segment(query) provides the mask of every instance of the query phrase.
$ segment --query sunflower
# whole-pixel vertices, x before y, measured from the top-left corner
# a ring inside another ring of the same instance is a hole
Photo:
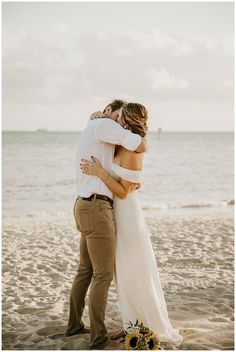
[[[138,332],[134,332],[127,334],[125,338],[125,346],[127,350],[133,350],[137,349],[137,347],[139,340],[141,336],[142,335]]]
[[[145,337],[146,336],[142,334],[141,338],[139,339],[137,349],[140,350],[149,350],[148,341]]]
[[[147,340],[148,345],[148,349],[151,350],[155,350],[160,349],[160,343],[155,334],[150,335],[148,337],[148,342]]]
[[[139,323],[137,319],[135,324],[130,321],[129,322],[128,326],[125,332],[126,333],[125,342],[125,348],[128,350],[161,350],[163,349],[161,345],[160,338],[159,334],[150,328],[144,326],[143,323]]]

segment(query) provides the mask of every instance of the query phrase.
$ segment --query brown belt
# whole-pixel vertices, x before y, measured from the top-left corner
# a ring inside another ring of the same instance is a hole
[[[96,194],[96,199],[101,199],[107,201],[111,204],[112,207],[113,204],[113,200],[108,197],[108,196]],[[95,194],[92,194],[91,196],[87,198],[83,197],[80,197],[84,200],[90,201],[94,198]]]

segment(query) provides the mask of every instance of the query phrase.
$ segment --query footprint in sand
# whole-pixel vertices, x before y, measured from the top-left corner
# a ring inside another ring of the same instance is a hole
[[[22,314],[37,314],[45,311],[46,310],[50,309],[53,307],[51,306],[46,306],[48,307],[40,308],[20,308],[15,310],[17,313]]]
[[[56,336],[55,338],[59,337],[58,336],[59,333],[61,336],[65,334],[66,328],[66,326],[46,326],[48,327],[41,328],[41,329],[36,331],[36,334],[42,336],[47,336],[53,338]]]

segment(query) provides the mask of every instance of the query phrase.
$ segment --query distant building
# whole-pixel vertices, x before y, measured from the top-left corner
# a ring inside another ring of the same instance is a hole
[[[45,128],[40,128],[42,129],[37,129],[36,132],[47,132],[47,129]]]

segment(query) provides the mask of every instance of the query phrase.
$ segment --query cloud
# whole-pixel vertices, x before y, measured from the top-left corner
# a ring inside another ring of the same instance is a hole
[[[88,101],[105,100],[109,97],[121,97],[129,99],[141,99],[146,96],[150,100],[196,99],[226,100],[228,92],[231,100],[230,85],[221,85],[225,81],[230,81],[233,70],[232,49],[232,36],[217,37],[199,36],[184,34],[170,34],[162,32],[157,29],[141,30],[130,30],[125,33],[104,33],[100,30],[83,34],[78,32],[76,28],[64,23],[56,23],[51,25],[38,27],[4,27],[3,56],[3,88],[4,100],[9,102],[52,105],[65,105],[78,104],[78,101]]]
[[[172,51],[174,55],[184,55],[192,53],[193,49],[188,40],[182,36],[178,35],[170,35],[166,33],[161,32],[155,29],[154,30],[138,31],[130,30],[126,35],[134,42],[136,46],[139,50],[158,51]]]
[[[163,52],[168,51],[171,55],[176,56],[184,56],[193,55],[199,51],[201,52],[206,51],[223,51],[224,54],[233,56],[234,46],[234,40],[233,35],[215,36],[201,35],[197,34],[191,35],[187,33],[185,34],[176,33],[174,34],[168,34],[160,31],[156,29],[150,30],[135,31],[133,30],[128,31],[127,36],[129,38],[132,40],[137,49],[145,51],[158,52]]]
[[[3,78],[4,96],[11,101],[24,102],[29,101],[29,103],[60,103],[64,101],[70,102],[75,99],[78,92],[86,88],[87,81],[82,69],[86,64],[86,53],[77,48],[76,38],[72,36],[67,26],[62,24],[56,24],[47,28],[27,31],[22,27],[15,31],[10,31],[6,34],[3,46]]]
[[[151,83],[151,86],[156,90],[185,90],[189,88],[190,87],[190,83],[186,80],[183,78],[179,78],[172,74],[172,75],[166,70],[163,68],[158,69],[160,70],[153,69],[149,70],[146,74]]]
[[[220,39],[215,37],[211,37],[200,35],[194,35],[193,38],[193,43],[202,45],[202,47],[207,49],[208,50],[215,50],[217,49],[220,42]]]
[[[234,53],[234,39],[232,35],[227,35],[222,38],[222,46],[223,50],[226,55],[229,55],[233,57]]]

